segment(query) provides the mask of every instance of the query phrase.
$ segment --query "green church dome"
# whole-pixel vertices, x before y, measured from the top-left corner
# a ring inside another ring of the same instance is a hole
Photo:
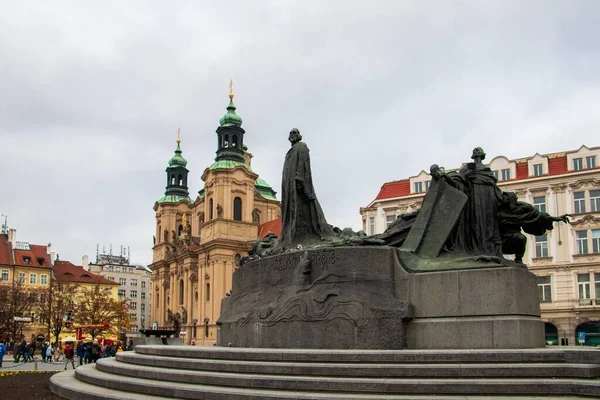
[[[230,102],[227,108],[227,112],[219,121],[220,127],[237,126],[241,126],[243,121],[241,117],[235,113],[236,108],[233,102],[233,94],[230,94]]]
[[[178,139],[177,146],[176,151],[175,149],[175,154],[169,161],[169,165],[170,167],[175,166],[181,166],[185,167],[187,164],[187,160],[182,156],[182,152],[180,146],[180,139]]]

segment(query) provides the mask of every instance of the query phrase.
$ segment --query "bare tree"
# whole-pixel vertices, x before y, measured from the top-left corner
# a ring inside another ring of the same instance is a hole
[[[40,296],[40,290],[32,288],[18,281],[14,281],[9,285],[0,285],[0,337],[10,337],[14,340],[20,340],[24,326],[30,322],[26,319],[32,316],[38,308]]]
[[[80,291],[77,303],[78,310],[74,315],[74,320],[77,325],[82,325],[87,326],[92,325],[95,327],[83,328],[84,332],[89,333],[93,339],[105,331],[119,336],[122,327],[128,329],[130,325],[128,311],[127,299],[118,301],[111,297],[109,293],[99,285],[90,288],[85,288]],[[109,327],[101,326],[108,323]]]
[[[68,281],[61,281],[52,279],[49,288],[43,293],[39,308],[40,312],[47,324],[49,335],[54,337],[56,342],[58,342],[60,333],[66,328],[67,323],[66,316],[71,314],[71,319],[77,311],[77,307],[76,302],[79,289],[76,283]]]

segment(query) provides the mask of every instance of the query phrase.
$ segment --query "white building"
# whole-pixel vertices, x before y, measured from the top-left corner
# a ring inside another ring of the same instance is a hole
[[[131,329],[124,334],[129,338],[139,336],[138,329],[151,328],[153,322],[151,318],[151,298],[152,294],[151,285],[151,271],[148,267],[140,265],[130,265],[129,259],[122,255],[98,254],[96,263],[92,264],[88,264],[87,256],[83,256],[83,267],[90,271],[101,275],[111,281],[119,282],[118,295],[120,300],[124,299],[128,300]]]

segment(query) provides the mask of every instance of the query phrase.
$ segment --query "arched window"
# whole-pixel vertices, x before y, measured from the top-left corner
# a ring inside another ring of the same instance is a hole
[[[229,136],[226,134],[224,137],[224,146],[222,147],[226,148],[229,147]]]
[[[206,283],[206,291],[205,298],[207,302],[210,301],[210,283]]]
[[[237,135],[233,135],[232,139],[232,143],[231,145],[232,147],[236,147],[237,145],[238,140],[238,136]]]
[[[183,184],[183,178],[182,174],[179,174],[178,177],[178,181],[180,186],[184,185]]]
[[[156,294],[156,306],[157,308],[160,307],[160,298],[159,294]]]
[[[171,185],[174,185],[175,183],[175,174],[172,174],[171,177]]]
[[[236,221],[242,221],[242,201],[240,197],[235,197],[233,203],[233,219]]]
[[[179,283],[179,304],[182,305],[184,304],[184,283],[182,279],[181,279]]]
[[[213,200],[212,197],[209,201],[209,220],[212,220],[214,216],[213,205]]]
[[[161,241],[161,233],[162,231],[160,223],[158,226],[158,232],[156,238],[156,243],[160,243]]]

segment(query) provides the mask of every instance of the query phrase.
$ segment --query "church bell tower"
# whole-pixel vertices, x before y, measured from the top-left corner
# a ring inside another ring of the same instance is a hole
[[[231,80],[229,85],[230,91],[229,95],[230,101],[227,108],[227,112],[219,121],[219,126],[216,131],[218,140],[216,161],[226,160],[242,162],[245,162],[244,153],[244,144],[243,142],[245,130],[241,126],[243,121],[241,117],[236,114],[236,108],[233,102],[233,84]]]

